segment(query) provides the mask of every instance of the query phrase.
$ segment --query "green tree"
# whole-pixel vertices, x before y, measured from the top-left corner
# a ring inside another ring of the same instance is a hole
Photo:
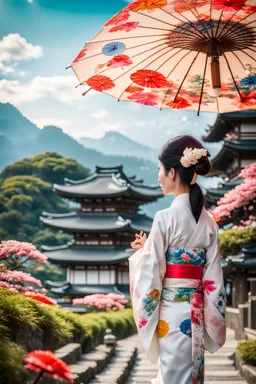
[[[33,200],[31,196],[27,196],[23,194],[19,194],[21,195],[13,195],[9,201],[7,202],[6,206],[12,210],[16,210],[22,214],[23,214],[27,213],[32,206]]]
[[[22,215],[18,212],[14,210],[11,211],[2,213],[1,215],[0,213],[0,228],[7,232],[8,233],[14,235],[16,234],[22,222]]]

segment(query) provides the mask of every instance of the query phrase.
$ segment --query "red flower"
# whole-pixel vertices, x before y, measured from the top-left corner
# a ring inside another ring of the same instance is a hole
[[[144,90],[143,88],[131,85],[132,86],[130,86],[124,91],[130,93],[134,93],[139,91],[143,91]]]
[[[161,73],[151,70],[147,70],[141,69],[143,70],[139,70],[134,73],[132,73],[130,77],[133,82],[141,86],[149,88],[158,88],[167,87],[167,81],[165,77]]]
[[[85,56],[86,56],[87,48],[83,48],[85,49],[82,49],[75,59],[74,58],[73,63],[78,62],[79,60]]]
[[[150,11],[154,11],[155,9],[162,8],[168,5],[167,0],[137,0],[127,6],[127,9],[134,11],[146,11],[144,10]]]
[[[212,0],[212,7],[213,9],[222,10],[228,12],[228,11],[233,12],[237,11],[243,8],[245,4],[246,0]]]
[[[109,31],[110,32],[124,31],[128,32],[134,29],[138,26],[139,22],[125,22],[127,23],[117,25],[117,26],[111,28]]]
[[[191,299],[191,303],[193,307],[193,308],[197,308],[197,309],[201,308],[203,303],[202,298],[202,294],[198,293],[193,293],[191,296],[190,301]]]
[[[159,96],[153,93],[147,92],[137,92],[133,94],[129,96],[128,95],[128,99],[144,105],[148,105],[152,106],[157,105],[160,100]]]
[[[216,286],[214,285],[214,281],[212,280],[205,280],[203,284],[203,288],[207,295],[208,293],[208,295],[212,292],[216,290]]]
[[[44,371],[45,374],[56,379],[66,381],[73,383],[74,382],[71,371],[67,364],[50,351],[38,350],[29,353],[27,358],[23,359],[26,363],[25,368],[29,369],[36,372]]]
[[[121,22],[125,21],[129,19],[130,15],[129,11],[128,11],[125,9],[119,12],[108,21],[105,25],[106,26],[112,25],[116,25],[120,23]]]
[[[209,4],[210,0],[176,0],[173,2],[174,8],[174,10],[179,13],[180,13],[191,10],[192,9],[199,8]]]
[[[133,62],[127,55],[121,54],[113,57],[107,64],[108,67],[114,68],[118,67],[127,66],[133,63]]]
[[[232,104],[237,107],[237,108],[242,109],[252,106],[256,105],[256,101],[255,96],[253,93],[248,94],[240,92],[241,96],[241,99],[240,96],[239,96],[235,98]]]
[[[188,100],[187,101],[184,97],[178,96],[176,99],[176,101],[169,101],[165,103],[168,107],[175,109],[182,109],[187,107],[191,105]]]
[[[38,293],[29,292],[25,292],[24,295],[29,298],[36,300],[44,304],[51,305],[56,305],[56,301],[53,299],[45,296]]]
[[[113,81],[108,77],[103,75],[95,75],[87,80],[86,82],[91,88],[100,92],[113,88],[115,85]]]

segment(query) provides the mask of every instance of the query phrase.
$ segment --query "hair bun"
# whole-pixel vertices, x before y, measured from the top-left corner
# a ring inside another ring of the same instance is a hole
[[[211,164],[209,158],[205,156],[202,156],[198,161],[198,162],[194,167],[195,171],[198,175],[205,176],[210,172],[211,168]]]

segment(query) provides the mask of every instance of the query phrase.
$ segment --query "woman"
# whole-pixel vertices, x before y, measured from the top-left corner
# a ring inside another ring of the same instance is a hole
[[[159,360],[160,368],[157,378],[151,382],[155,384],[202,384],[204,380],[204,348],[213,354],[225,343],[225,292],[223,284],[223,275],[220,263],[218,236],[218,226],[204,207],[204,198],[196,179],[197,175],[207,175],[211,168],[208,151],[193,137],[183,134],[167,142],[162,149],[159,156],[159,183],[165,195],[174,194],[174,201],[170,207],[156,213],[148,240],[145,234],[136,235],[136,240],[130,245],[137,251],[129,258],[130,272],[130,283],[134,314],[140,338],[150,361],[156,364]]]

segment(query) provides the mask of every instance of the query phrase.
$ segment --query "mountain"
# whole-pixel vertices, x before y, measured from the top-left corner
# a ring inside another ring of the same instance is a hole
[[[65,133],[60,128],[53,126],[48,126],[40,129],[25,117],[13,106],[9,104],[0,104],[0,133],[3,133],[0,137],[0,148],[4,146],[4,142],[8,143],[9,148],[7,153],[11,154],[11,162],[26,157],[32,156],[36,154],[48,151],[54,151],[65,157],[70,157],[76,160],[93,171],[96,165],[105,166],[113,166],[122,164],[126,173],[131,176],[135,174],[140,178],[144,179],[147,184],[155,184],[157,181],[157,167],[155,163],[145,159],[139,159],[133,156],[107,155],[93,149],[88,149],[71,137]],[[0,170],[7,165],[7,161],[0,155]],[[116,151],[111,152],[116,154]]]
[[[87,137],[82,137],[78,140],[87,148],[94,149],[108,155],[115,153],[116,155],[127,156],[134,156],[138,158],[147,159],[154,162],[157,162],[157,151],[149,147],[144,146],[122,134],[118,132],[112,131],[108,131],[103,137],[99,139],[94,139]]]

